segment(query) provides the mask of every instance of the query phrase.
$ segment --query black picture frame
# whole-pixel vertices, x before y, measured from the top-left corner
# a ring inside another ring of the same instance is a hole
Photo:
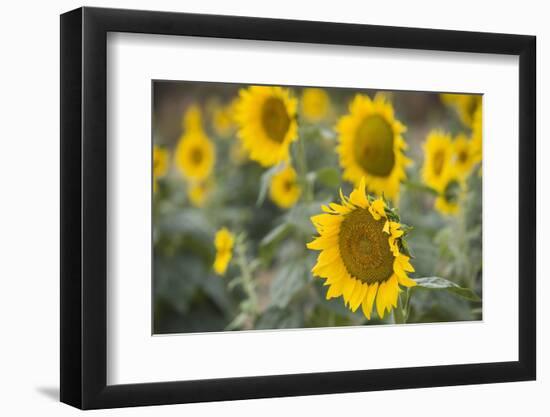
[[[319,394],[534,380],[536,376],[536,51],[536,38],[532,36],[288,20],[95,8],[84,7],[61,15],[61,306],[60,310],[61,330],[61,401],[82,409],[88,409]],[[277,41],[514,55],[519,56],[519,294],[519,361],[505,362],[249,377],[107,386],[107,264],[107,180],[106,41],[108,32],[121,32]]]

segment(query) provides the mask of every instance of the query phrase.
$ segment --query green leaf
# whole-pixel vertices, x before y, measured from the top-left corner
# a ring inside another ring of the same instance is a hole
[[[315,179],[323,185],[328,187],[335,188],[339,186],[341,182],[341,176],[339,170],[335,168],[331,167],[327,167],[319,169],[315,173]]]
[[[291,224],[284,222],[286,223],[281,224],[270,231],[260,242],[259,249],[259,253],[263,263],[267,264],[271,261],[280,242],[284,240],[288,236],[291,231],[293,227]]]
[[[419,182],[409,180],[402,183],[407,187],[407,188],[413,191],[416,191],[423,192],[437,196],[438,192],[432,188],[423,184]]]
[[[229,290],[232,290],[243,282],[243,280],[241,276],[238,276],[228,282],[227,286]]]
[[[285,265],[278,271],[271,285],[270,292],[270,305],[281,308],[285,308],[296,293],[302,289],[307,282],[307,268],[301,263],[296,262]]]
[[[414,259],[415,257],[410,248],[406,240],[402,238],[400,239],[399,240],[400,252],[401,252],[405,255],[410,257],[410,258]]]
[[[200,281],[200,285],[205,293],[220,309],[226,313],[230,313],[232,310],[232,304],[226,289],[223,280],[216,276],[210,274],[202,277]]]
[[[154,293],[156,299],[163,299],[173,309],[179,313],[187,313],[190,307],[193,298],[198,292],[200,285],[200,278],[207,274],[203,264],[199,259],[190,255],[186,256],[185,255],[177,258],[154,257]]]
[[[321,213],[321,206],[328,204],[330,200],[324,201],[316,201],[296,204],[291,210],[289,210],[285,217],[287,223],[288,223],[298,231],[308,236],[312,236],[315,232],[315,229],[310,219],[314,215]]]
[[[421,278],[415,278],[416,284],[417,282],[417,287],[411,287],[414,288],[423,288],[433,290],[445,290],[465,299],[477,302],[481,301],[480,297],[472,290],[468,288],[461,287],[455,283],[446,279],[439,277],[425,277]]]
[[[278,164],[265,171],[260,178],[260,187],[258,197],[256,202],[256,206],[261,206],[265,200],[271,181],[272,177],[284,167],[284,164]]]
[[[275,307],[270,307],[260,316],[256,324],[256,329],[270,329],[293,328],[299,328],[303,327],[303,316],[299,310],[286,309],[282,309]]]
[[[284,238],[287,235],[291,228],[291,225],[287,223],[284,223],[279,225],[273,229],[261,240],[260,245],[262,247],[269,246],[278,242]]]
[[[248,317],[245,313],[241,313],[226,326],[225,330],[234,330],[241,329],[247,321]]]

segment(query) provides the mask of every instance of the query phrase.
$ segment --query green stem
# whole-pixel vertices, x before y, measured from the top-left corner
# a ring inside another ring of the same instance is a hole
[[[460,245],[461,253],[467,254],[469,249],[467,239],[467,222],[465,210],[465,206],[466,205],[462,204],[459,210],[459,219],[458,219],[460,228],[459,232],[460,240]],[[469,288],[473,289],[475,286],[475,278],[472,267],[473,264],[465,259],[462,259],[462,264],[461,266],[467,278],[465,283]]]
[[[253,318],[257,316],[258,312],[258,301],[252,274],[246,256],[246,245],[244,236],[240,235],[237,239],[235,249],[237,256],[237,263],[241,271],[241,285],[246,294],[250,304],[250,311],[248,311]]]
[[[300,134],[298,139],[297,148],[297,152],[299,168],[299,173],[302,185],[304,191],[304,195],[305,201],[313,201],[313,192],[307,179],[307,175],[308,171],[306,155],[304,135]]]
[[[406,313],[406,306],[403,306],[400,294],[398,297],[398,301],[397,306],[393,311],[393,315],[395,324],[406,324],[407,320]]]

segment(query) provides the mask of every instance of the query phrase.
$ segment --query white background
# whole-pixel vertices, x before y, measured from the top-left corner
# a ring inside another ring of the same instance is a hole
[[[185,37],[148,36],[132,34],[113,34],[108,37],[108,243],[108,384],[118,384],[281,374],[507,361],[517,361],[518,227],[518,206],[509,202],[518,200],[518,57],[509,56],[394,50],[376,48],[328,46],[235,40],[208,40]],[[151,79],[174,79],[351,87],[409,90],[475,92],[483,93],[484,111],[483,211],[484,261],[483,322],[444,323],[404,327],[392,326],[249,332],[151,336],[151,206],[142,202],[150,201],[150,163]],[[327,352],[336,352],[345,347],[369,346],[377,339],[380,347],[376,355],[339,355],[337,360],[327,360]],[[507,236],[512,243],[501,241],[502,218],[511,219]],[[413,347],[410,354],[403,354],[403,347]],[[505,216],[490,213],[501,213],[501,207],[507,207]],[[223,72],[219,68],[219,62],[224,62]],[[280,62],[293,63],[281,67]]]
[[[3,7],[1,30],[2,54],[0,99],[2,127],[2,161],[0,168],[3,195],[0,217],[0,278],[3,284],[0,314],[3,334],[0,346],[1,394],[0,409],[4,415],[74,415],[77,411],[56,402],[58,387],[58,360],[59,188],[59,141],[59,35],[58,14],[82,4],[71,1],[60,1],[53,5],[42,2],[9,3]],[[542,120],[550,92],[548,85],[540,76],[544,71],[548,75],[550,34],[543,2],[525,1],[509,6],[502,2],[459,1],[452,3],[443,2],[399,1],[370,3],[341,0],[337,2],[276,2],[204,0],[187,4],[177,1],[89,1],[87,5],[260,16],[395,25],[534,34],[538,36],[538,75],[539,213],[550,210],[550,195],[542,187],[550,177],[550,167],[540,165],[549,150],[541,138],[550,134],[548,127]],[[394,415],[402,412],[410,416],[499,415],[547,415],[549,407],[545,397],[550,389],[550,367],[546,358],[549,349],[550,331],[547,321],[550,317],[550,309],[542,298],[550,289],[543,270],[539,268],[539,345],[538,382],[321,396],[104,411],[93,413],[101,415],[220,415],[271,415],[307,413],[330,416],[343,412]],[[549,240],[541,237],[550,232],[548,217],[538,222],[539,259],[550,249]]]

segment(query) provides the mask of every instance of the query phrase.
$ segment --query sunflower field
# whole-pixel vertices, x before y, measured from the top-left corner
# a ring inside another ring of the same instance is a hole
[[[153,313],[155,334],[172,333],[466,321],[482,320],[482,95],[473,94],[449,94],[424,92],[278,86],[154,80],[152,125]]]

